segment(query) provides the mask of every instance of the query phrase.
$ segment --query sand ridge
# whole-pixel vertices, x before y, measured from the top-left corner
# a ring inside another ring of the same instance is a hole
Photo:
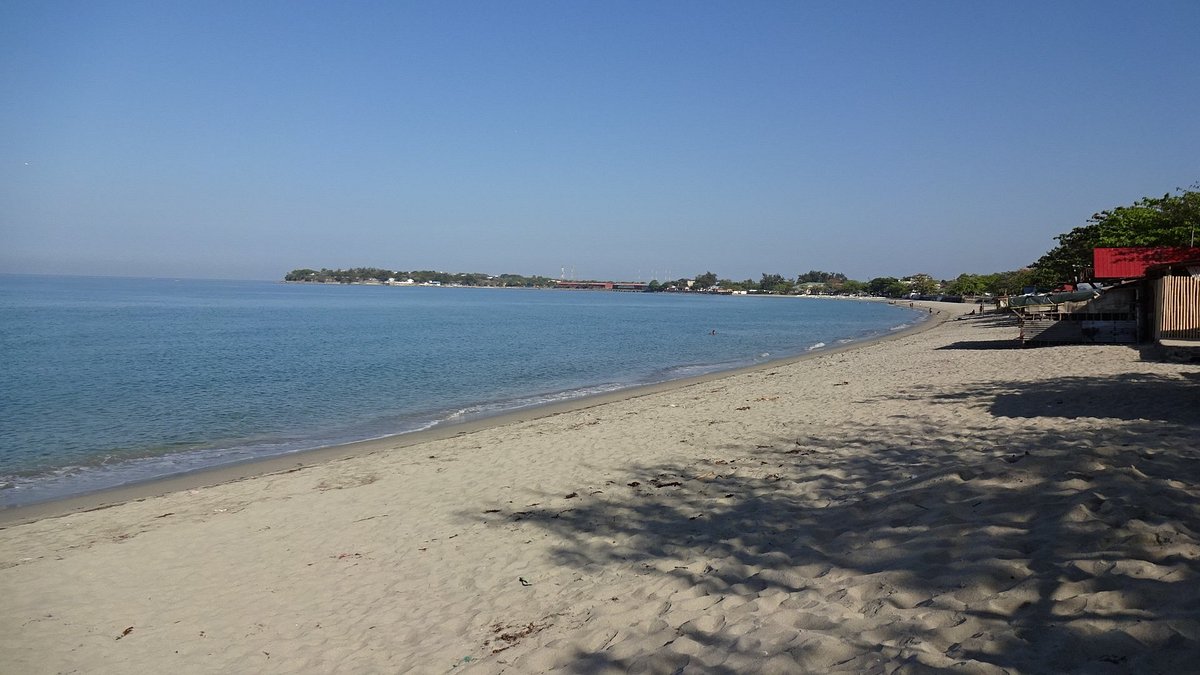
[[[1005,350],[1017,331],[1008,321],[989,317],[952,321],[925,333],[611,403],[333,462],[11,527],[0,531],[0,655],[6,672],[256,671],[265,672],[906,672],[1183,672],[1200,656],[1200,368],[1143,360],[1136,349],[1108,345]]]

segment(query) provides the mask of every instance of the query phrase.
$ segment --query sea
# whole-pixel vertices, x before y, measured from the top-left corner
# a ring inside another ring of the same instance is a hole
[[[214,467],[355,441],[386,437],[571,399],[776,360],[888,334],[926,318],[908,308],[879,302],[801,298],[521,289],[402,287],[207,280],[0,275],[0,509],[43,502]]]

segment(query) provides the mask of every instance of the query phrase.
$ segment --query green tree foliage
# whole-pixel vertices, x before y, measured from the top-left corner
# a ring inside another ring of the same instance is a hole
[[[832,287],[839,286],[848,280],[845,274],[835,272],[833,273],[815,270],[811,270],[808,272],[797,276],[797,283],[810,283],[819,282],[828,284]]]
[[[1055,237],[1059,244],[1034,263],[1039,281],[1052,283],[1071,282],[1076,283],[1090,278],[1093,261],[1093,249],[1098,247],[1175,246],[1195,246],[1200,225],[1200,190],[1192,189],[1174,195],[1167,193],[1162,198],[1145,198],[1130,206],[1117,207],[1094,214],[1085,225]]]
[[[850,290],[845,286],[851,282],[845,274],[838,272],[828,272],[817,270],[811,270],[796,277],[796,286],[803,286],[807,292],[815,292],[823,294],[833,294],[837,293],[854,294],[862,291],[862,286],[853,286]],[[814,286],[814,284],[821,284],[821,286]],[[853,282],[860,284],[862,282]]]
[[[505,287],[531,288],[538,287],[550,287],[555,285],[554,280],[547,277],[535,275],[530,277],[514,274],[502,274],[495,277],[492,285],[497,285]]]
[[[358,267],[347,269],[327,269],[315,270],[304,268],[293,270],[285,275],[284,280],[292,282],[335,283],[344,283],[385,282],[390,279],[402,281],[410,279],[417,283],[437,282],[444,285],[479,286],[536,287],[548,287],[554,285],[554,280],[540,276],[527,277],[519,275],[505,274],[494,277],[483,273],[451,273],[428,270],[421,270],[408,272],[368,267]]]
[[[986,292],[988,282],[987,275],[971,274],[965,273],[959,275],[956,279],[945,286],[946,292],[952,295],[969,296],[974,296],[981,295]]]
[[[1059,244],[1036,261],[1032,266],[1047,276],[1063,281],[1076,283],[1089,276],[1093,263],[1093,249],[1101,246],[1099,232],[1095,224],[1079,227],[1055,237]]]
[[[1032,268],[1025,268],[1018,270],[998,273],[986,276],[988,282],[985,291],[997,296],[1022,294],[1026,288],[1034,288],[1040,290],[1050,290],[1055,286],[1054,282],[1047,284],[1044,280],[1040,279],[1038,271]]]
[[[878,296],[887,296],[889,289],[899,281],[894,277],[877,277],[867,282],[866,289],[870,294]]]
[[[776,274],[771,274],[763,273],[759,285],[759,289],[764,292],[780,294],[787,294],[792,290],[793,284],[783,276]]]
[[[1197,227],[1200,223],[1200,191],[1182,191],[1177,195],[1166,194],[1161,198],[1144,198],[1130,207],[1119,207],[1093,215],[1090,221],[1098,229],[1100,245],[1108,247],[1133,246],[1162,246],[1177,247],[1194,246]]]
[[[922,295],[930,295],[938,292],[940,285],[930,274],[920,273],[909,277],[909,292],[915,292]]]
[[[709,288],[717,284],[718,280],[717,275],[709,271],[704,274],[696,276],[694,280],[694,288],[700,289]]]
[[[316,281],[319,273],[315,270],[303,268],[293,270],[287,274],[285,276],[284,280],[289,282],[308,281]]]
[[[843,282],[838,290],[843,293],[854,295],[866,292],[867,288],[867,284],[861,281],[849,279]]]

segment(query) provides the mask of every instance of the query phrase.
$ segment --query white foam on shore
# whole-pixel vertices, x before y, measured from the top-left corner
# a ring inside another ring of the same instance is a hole
[[[596,395],[608,393],[635,386],[635,384],[606,383],[586,387],[519,397],[476,404],[457,409],[430,424],[425,428],[431,428],[443,424],[461,422],[489,417],[520,410]]]

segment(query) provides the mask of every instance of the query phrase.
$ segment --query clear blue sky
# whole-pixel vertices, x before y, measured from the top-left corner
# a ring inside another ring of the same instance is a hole
[[[1084,223],[1092,212],[1200,182],[1200,1],[1174,2],[813,2],[177,2],[8,0],[0,5],[0,272],[276,279],[294,267],[354,266],[557,275],[564,264],[580,278],[675,278],[709,271],[735,279],[822,269],[860,278],[926,272],[942,278],[1022,267],[1053,246],[1052,236]]]

